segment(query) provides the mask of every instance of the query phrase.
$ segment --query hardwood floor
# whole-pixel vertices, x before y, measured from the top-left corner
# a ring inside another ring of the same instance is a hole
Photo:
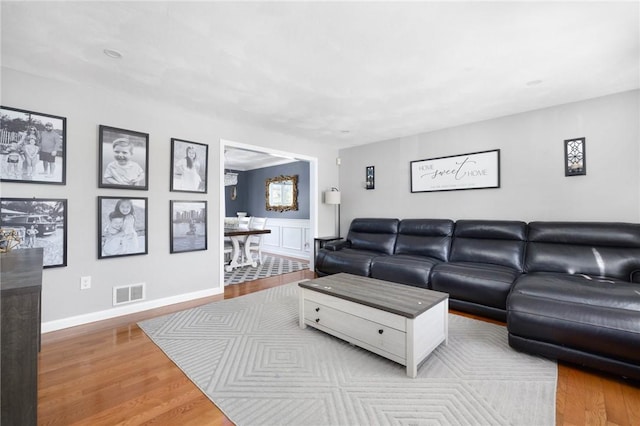
[[[136,324],[140,320],[154,317],[215,301],[231,298],[305,278],[313,278],[313,273],[307,270],[226,287],[224,295],[211,297],[45,334],[42,338],[42,348],[39,358],[39,387],[38,424],[43,425],[135,425],[147,424],[168,425],[233,425],[224,415],[147,337]],[[558,371],[556,417],[558,425],[640,425],[640,386],[617,378],[577,368],[560,363]]]

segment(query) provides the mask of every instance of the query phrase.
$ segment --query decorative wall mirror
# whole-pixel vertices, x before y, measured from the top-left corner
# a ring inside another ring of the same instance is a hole
[[[298,210],[298,175],[288,176],[282,176],[266,179],[266,183],[265,187],[266,193],[266,210],[283,212],[284,211]]]

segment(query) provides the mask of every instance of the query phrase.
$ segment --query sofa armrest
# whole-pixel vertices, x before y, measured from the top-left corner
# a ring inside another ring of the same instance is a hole
[[[331,241],[326,243],[323,247],[325,249],[332,251],[338,251],[344,248],[348,248],[351,246],[351,242],[347,240],[338,240],[334,241]]]

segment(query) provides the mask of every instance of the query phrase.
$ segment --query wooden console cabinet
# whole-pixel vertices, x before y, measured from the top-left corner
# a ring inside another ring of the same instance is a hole
[[[42,248],[14,250],[8,253],[0,254],[0,370],[1,417],[0,422],[1,426],[28,426],[37,424],[37,401],[38,355],[40,343],[40,309],[42,278],[43,252]]]

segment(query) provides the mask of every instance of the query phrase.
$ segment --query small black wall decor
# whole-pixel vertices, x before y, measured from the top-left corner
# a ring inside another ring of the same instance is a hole
[[[582,137],[582,138],[569,139],[564,141],[565,163],[565,176],[569,176],[586,175],[586,138]]]
[[[365,186],[367,190],[371,189],[375,189],[375,170],[374,166],[367,166],[366,169],[366,177]]]

